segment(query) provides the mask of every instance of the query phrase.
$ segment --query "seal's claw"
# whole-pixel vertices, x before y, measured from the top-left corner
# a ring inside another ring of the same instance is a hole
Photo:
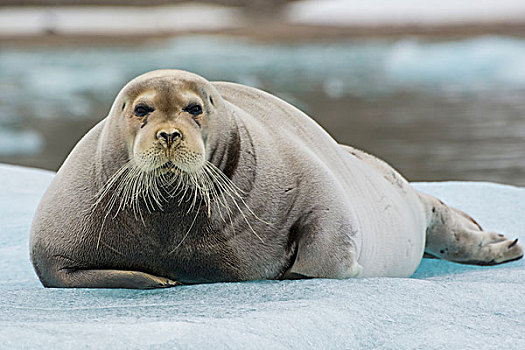
[[[177,286],[182,285],[182,283],[168,279],[166,283],[167,283],[167,287],[173,287]]]
[[[180,282],[169,279],[170,278],[154,276],[153,279],[156,282],[148,288],[169,288],[177,286],[181,284]]]
[[[513,261],[518,260],[522,258],[524,254],[523,247],[518,243],[518,239],[514,239],[514,240],[510,242],[511,243],[507,245],[507,249],[503,250],[500,250],[500,252],[497,261],[496,259],[496,263],[504,263]]]
[[[169,288],[177,286],[182,284],[180,282],[169,279],[165,278],[167,279],[163,279],[160,286],[158,287],[163,288]]]
[[[515,239],[508,247],[508,249],[510,249],[517,244],[518,240],[519,239]]]

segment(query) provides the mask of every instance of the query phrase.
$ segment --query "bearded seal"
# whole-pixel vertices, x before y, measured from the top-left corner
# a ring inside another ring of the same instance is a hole
[[[424,254],[461,263],[487,265],[503,263],[521,258],[524,250],[517,242],[497,233],[484,231],[471,217],[431,196],[417,191],[396,171],[384,162],[360,150],[339,144],[306,114],[276,97],[257,89],[227,82],[210,82],[195,74],[176,70],[161,70],[144,74],[130,81],[118,94],[107,117],[82,138],[65,161],[41,200],[32,224],[30,244],[32,263],[43,285],[49,287],[154,288],[196,283],[273,279],[389,276],[408,277],[415,271]]]

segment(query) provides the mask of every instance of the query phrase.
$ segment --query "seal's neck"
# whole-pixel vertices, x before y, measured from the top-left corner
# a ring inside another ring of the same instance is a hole
[[[220,122],[220,128],[214,127],[210,129],[216,131],[209,134],[210,135],[206,149],[207,155],[207,160],[219,169],[235,186],[243,192],[246,199],[253,187],[256,175],[256,167],[257,159],[254,145],[248,128],[243,119],[245,112],[230,104],[225,109],[229,112],[222,116]]]
[[[241,154],[241,138],[239,128],[236,122],[226,133],[224,130],[218,138],[214,138],[210,140],[214,144],[208,144],[206,149],[207,155],[207,160],[217,167],[220,171],[221,170],[230,180],[237,169]]]
[[[233,110],[228,110],[228,112],[218,117],[222,119],[211,128],[211,133],[206,146],[206,159],[223,172],[230,180],[236,172],[239,164],[244,155],[251,152],[251,143],[241,141],[247,132],[242,121]]]
[[[93,169],[96,180],[100,186],[104,185],[108,179],[124,165],[129,161],[129,155],[127,150],[125,138],[119,124],[114,122],[114,121],[111,117],[107,117],[103,122],[100,133],[94,157],[95,157],[95,161],[93,165]],[[113,132],[110,130],[116,130]]]

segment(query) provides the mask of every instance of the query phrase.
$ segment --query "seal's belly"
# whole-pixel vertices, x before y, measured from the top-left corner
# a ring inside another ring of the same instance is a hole
[[[357,219],[358,234],[361,245],[359,249],[358,261],[363,268],[363,276],[394,276],[399,277],[411,275],[420,263],[424,251],[425,241],[425,230],[426,226],[423,208],[417,193],[407,182],[394,181],[380,171],[367,169],[366,172],[355,168],[355,163],[351,176],[351,181],[346,182],[347,198]]]

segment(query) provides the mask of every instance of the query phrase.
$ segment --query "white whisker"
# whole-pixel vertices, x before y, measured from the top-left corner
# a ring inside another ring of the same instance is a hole
[[[180,208],[184,202],[188,203],[187,208],[183,213],[188,214],[195,212],[191,225],[180,241],[171,252],[179,248],[186,239],[193,227],[201,208],[206,207],[206,214],[209,219],[215,213],[220,220],[226,224],[229,222],[235,233],[234,217],[234,210],[240,214],[240,220],[244,221],[249,230],[264,244],[263,238],[256,231],[249,218],[252,217],[261,222],[270,225],[271,224],[263,220],[253,212],[244,199],[246,193],[242,190],[218,168],[206,160],[200,171],[194,172],[185,171],[179,168],[164,169],[158,168],[148,171],[143,170],[134,160],[130,160],[121,167],[108,179],[95,196],[91,214],[103,203],[103,218],[97,241],[97,250],[102,242],[102,234],[107,218],[111,215],[115,218],[124,210],[129,209],[137,221],[140,220],[145,227],[146,223],[142,210],[147,210],[149,214],[157,210],[163,210],[164,204],[174,200]],[[151,162],[160,163],[156,155]]]

